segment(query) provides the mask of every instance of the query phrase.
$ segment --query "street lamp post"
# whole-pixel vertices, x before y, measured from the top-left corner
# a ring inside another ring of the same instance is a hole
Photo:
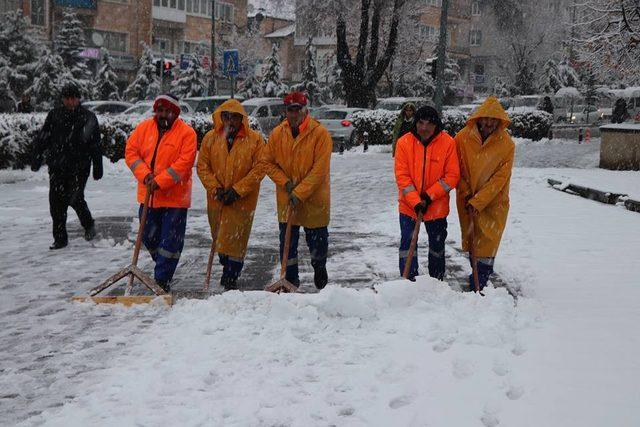
[[[211,76],[209,84],[209,95],[216,95],[215,68],[216,64],[215,59],[216,58],[215,53],[215,0],[211,0],[211,47],[210,60]]]
[[[447,39],[447,25],[449,4],[449,0],[442,0],[441,9],[439,41],[437,51],[436,76],[436,84],[434,101],[437,111],[441,112],[444,99],[444,77],[446,57]]]

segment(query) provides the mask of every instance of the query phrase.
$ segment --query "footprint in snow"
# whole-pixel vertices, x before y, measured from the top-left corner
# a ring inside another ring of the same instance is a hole
[[[346,407],[341,409],[340,409],[339,413],[338,411],[339,416],[351,416],[355,413],[355,409],[351,407]]]
[[[526,349],[522,343],[517,343],[512,350],[512,354],[516,356],[520,356],[524,354],[526,351]]]
[[[400,396],[393,399],[389,402],[389,407],[393,409],[398,409],[402,407],[406,406],[412,403],[413,399],[411,396],[403,395],[404,396]]]
[[[433,351],[440,353],[441,353],[451,348],[452,344],[456,341],[454,337],[447,337],[442,339],[437,343],[433,346]]]
[[[487,427],[497,427],[500,423],[500,422],[495,413],[486,409],[485,409],[483,414],[480,419],[484,426]]]
[[[523,396],[524,392],[524,388],[521,386],[515,385],[511,385],[508,390],[507,389],[506,396],[511,400],[517,400],[521,398]]]
[[[510,370],[506,362],[497,360],[493,362],[495,363],[494,364],[492,369],[495,374],[499,376],[503,376],[507,375],[510,371]]]
[[[470,377],[474,372],[474,367],[472,362],[468,360],[460,359],[457,358],[453,361],[452,372],[454,376],[458,379],[464,379]]]

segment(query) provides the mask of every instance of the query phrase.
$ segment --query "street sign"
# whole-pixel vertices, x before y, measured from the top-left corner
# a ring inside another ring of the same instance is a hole
[[[233,49],[229,50],[225,50],[223,54],[223,71],[226,77],[234,78],[238,76],[239,66],[239,55],[237,49]]]
[[[192,62],[192,55],[190,54],[181,54],[180,57],[180,70],[184,70],[188,69]]]

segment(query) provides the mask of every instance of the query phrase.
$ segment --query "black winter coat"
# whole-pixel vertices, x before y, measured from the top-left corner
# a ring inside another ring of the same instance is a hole
[[[99,179],[102,175],[102,154],[100,146],[100,135],[98,122],[95,114],[80,105],[75,110],[70,111],[64,107],[56,108],[48,113],[44,124],[36,140],[33,165],[35,169],[39,168],[43,159],[48,166],[50,174],[72,175],[79,174],[88,174],[92,163],[94,178]]]

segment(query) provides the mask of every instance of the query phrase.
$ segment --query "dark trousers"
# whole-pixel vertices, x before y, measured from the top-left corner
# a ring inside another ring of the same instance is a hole
[[[445,272],[445,243],[447,235],[447,223],[446,218],[442,218],[431,221],[426,221],[425,226],[428,236],[429,251],[428,260],[428,267],[429,275],[439,280],[443,280]],[[400,221],[401,239],[399,257],[399,264],[400,274],[403,274],[412,238],[413,230],[415,226],[415,220],[407,215],[400,214],[399,223]],[[412,260],[409,274],[409,278],[413,278],[418,275],[418,259],[417,252],[418,246],[417,244]]]
[[[490,277],[493,272],[493,268],[495,257],[489,257],[485,258],[477,258],[478,275],[478,279],[480,290],[485,288]],[[473,276],[473,272],[469,276],[469,283],[471,291],[475,291],[475,286]],[[470,255],[470,264],[473,269],[472,261]]]
[[[142,240],[155,263],[154,276],[155,280],[159,281],[168,282],[172,279],[178,264],[183,247],[186,228],[187,214],[188,208],[149,208],[146,223],[143,232]],[[139,213],[139,217],[141,218],[143,206],[140,204]]]
[[[244,264],[243,260],[236,258],[220,253],[219,256],[219,261],[223,268],[223,272],[222,277],[228,277],[233,279],[237,279],[240,275]]]
[[[308,228],[304,228],[307,245],[309,249],[311,258],[311,263],[314,269],[326,266],[328,251],[328,227],[312,228]],[[299,282],[298,255],[298,246],[300,230],[300,226],[292,226],[291,231],[291,239],[285,278],[290,282],[297,286]],[[284,248],[284,244],[286,229],[286,223],[279,223],[280,237],[280,259],[282,259]]]
[[[53,237],[56,242],[68,242],[68,237],[66,227],[67,213],[68,207],[72,207],[76,212],[82,226],[86,229],[94,225],[94,221],[84,197],[84,191],[89,174],[85,173],[72,174],[63,174],[51,173],[49,195],[50,212],[53,224]]]

